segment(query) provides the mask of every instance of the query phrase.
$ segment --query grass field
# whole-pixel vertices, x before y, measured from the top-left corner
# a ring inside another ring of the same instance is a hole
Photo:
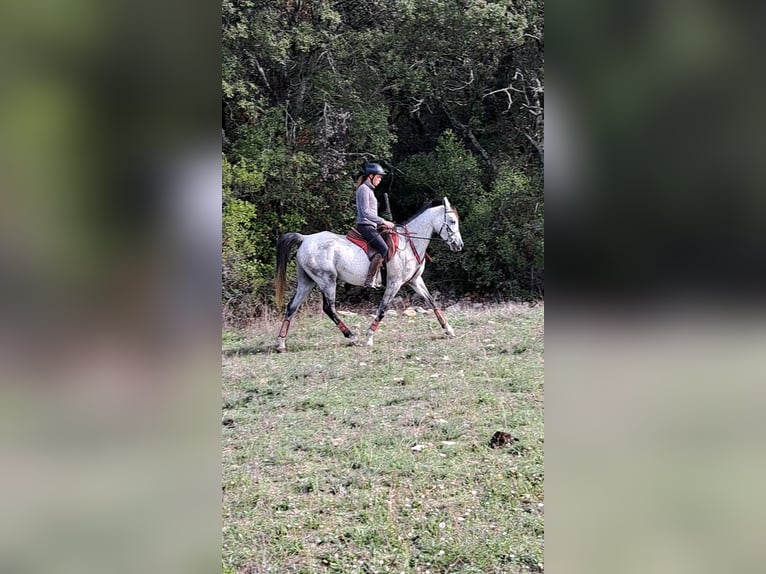
[[[385,317],[372,348],[348,346],[340,331],[315,308],[299,315],[292,323],[286,354],[274,353],[278,322],[264,321],[247,331],[223,333],[223,573],[236,573],[506,573],[543,571],[544,502],[543,366],[544,306],[508,305],[445,313],[458,336],[446,339],[433,313]],[[359,335],[364,335],[372,314],[345,315],[342,320]],[[489,447],[494,432],[505,431],[518,440],[499,448]]]

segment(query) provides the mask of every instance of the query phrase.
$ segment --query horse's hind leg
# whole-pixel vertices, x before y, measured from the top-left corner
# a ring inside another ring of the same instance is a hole
[[[356,336],[340,319],[337,314],[335,306],[335,302],[336,284],[334,278],[332,281],[323,286],[319,285],[323,295],[323,310],[338,327],[346,338],[353,344],[356,342]]]
[[[410,284],[415,291],[422,297],[433,310],[440,324],[448,336],[454,336],[454,330],[448,323],[444,315],[442,310],[438,308],[435,301],[421,277],[418,277],[410,282]]]
[[[281,353],[286,351],[286,347],[285,343],[291,320],[299,308],[306,300],[315,285],[315,283],[305,272],[299,265],[298,267],[296,292],[288,305],[277,339],[278,343],[277,351]]]

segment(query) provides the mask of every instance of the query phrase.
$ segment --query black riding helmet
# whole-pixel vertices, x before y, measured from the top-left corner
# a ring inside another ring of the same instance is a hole
[[[383,176],[386,175],[386,172],[380,164],[376,163],[369,163],[364,166],[363,170],[365,175],[371,174],[375,174]]]

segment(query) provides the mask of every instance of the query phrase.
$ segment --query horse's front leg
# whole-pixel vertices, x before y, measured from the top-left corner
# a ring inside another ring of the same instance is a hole
[[[438,308],[435,301],[421,277],[418,277],[410,282],[410,284],[415,291],[422,297],[433,310],[440,324],[445,331],[446,335],[451,337],[455,335],[453,329],[447,321],[442,310]]]
[[[388,283],[380,304],[375,318],[367,331],[367,337],[366,346],[372,346],[374,335],[379,325],[385,314],[387,308],[401,287],[401,282],[398,281],[394,282],[393,281]]]
[[[341,331],[351,344],[355,344],[357,340],[356,336],[343,322],[338,316],[335,307],[334,296],[335,298],[335,284],[333,284],[332,289],[328,289],[328,293],[323,293],[323,309],[324,311]]]

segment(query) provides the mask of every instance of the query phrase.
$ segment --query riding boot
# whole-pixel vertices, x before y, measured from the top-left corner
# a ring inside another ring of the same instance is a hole
[[[383,258],[380,253],[376,253],[370,262],[370,264],[367,277],[364,284],[364,287],[371,287],[375,277],[383,262]]]

